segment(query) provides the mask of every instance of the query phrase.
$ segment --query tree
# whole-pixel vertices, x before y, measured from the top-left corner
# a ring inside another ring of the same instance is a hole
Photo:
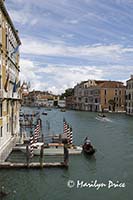
[[[69,88],[65,90],[65,93],[62,93],[60,97],[60,99],[64,99],[64,97],[66,97],[74,95],[74,89],[73,88]]]
[[[111,105],[113,111],[115,111],[115,100],[111,99],[107,102]]]

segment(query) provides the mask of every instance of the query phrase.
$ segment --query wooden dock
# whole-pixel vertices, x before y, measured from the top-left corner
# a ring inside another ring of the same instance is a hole
[[[63,162],[46,163],[42,163],[42,165],[40,165],[40,162],[33,162],[29,163],[29,165],[26,164],[28,163],[18,163],[6,162],[2,162],[4,163],[0,163],[0,169],[5,169],[9,168],[7,169],[16,168],[14,169],[19,168],[30,168],[34,169],[45,168],[55,168],[57,167],[62,168],[66,168],[69,166],[67,165]]]

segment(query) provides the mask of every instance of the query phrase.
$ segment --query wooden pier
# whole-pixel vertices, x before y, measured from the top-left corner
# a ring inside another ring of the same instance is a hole
[[[32,162],[27,165],[27,163],[18,163],[6,162],[2,162],[4,163],[0,163],[0,169],[5,169],[9,168],[7,169],[16,168],[14,169],[19,168],[27,168],[25,169],[29,168],[27,169],[31,168],[33,169],[48,168],[57,168],[55,167],[64,168],[68,168],[68,165],[66,163],[62,162],[46,163],[42,163],[40,166],[40,162]]]

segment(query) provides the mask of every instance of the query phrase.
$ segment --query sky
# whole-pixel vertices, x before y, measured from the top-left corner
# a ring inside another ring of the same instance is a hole
[[[31,89],[46,91],[50,91],[56,94],[61,94],[68,88],[72,87],[78,83],[91,79],[117,80],[125,83],[133,72],[133,0],[27,0],[6,0],[5,4],[16,28],[19,32],[19,34],[22,44],[20,48],[20,69],[21,67],[20,77],[21,81],[26,81],[31,83]]]

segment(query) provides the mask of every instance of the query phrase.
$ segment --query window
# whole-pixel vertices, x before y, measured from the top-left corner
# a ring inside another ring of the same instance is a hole
[[[9,112],[9,102],[7,100],[7,115]]]
[[[9,130],[9,124],[7,122],[7,133]]]
[[[2,103],[0,101],[0,117],[2,117]]]
[[[1,74],[0,76],[0,90],[1,88]],[[1,65],[0,67],[0,72],[1,70]]]
[[[88,103],[88,98],[85,98],[85,103]]]
[[[105,89],[104,92],[104,93],[106,97],[106,93],[107,93]]]
[[[0,137],[4,136],[3,135],[2,131],[2,127],[0,127]]]

